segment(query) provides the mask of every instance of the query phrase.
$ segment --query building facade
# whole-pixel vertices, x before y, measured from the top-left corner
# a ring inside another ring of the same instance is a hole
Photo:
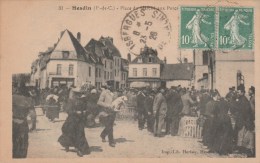
[[[62,32],[60,37],[57,43],[51,48],[50,48],[45,52],[39,55],[39,60],[36,72],[33,72],[31,77],[35,84],[36,85],[41,88],[60,86],[62,85],[71,86],[71,85],[80,86],[86,83],[95,84],[95,61],[87,51],[81,46],[80,41],[80,33],[78,33],[78,37],[76,39],[71,32],[67,30]],[[35,68],[32,68],[33,71]]]
[[[114,87],[115,89],[119,89],[124,87],[126,86],[126,77],[124,77],[127,72],[126,71],[128,70],[122,70],[122,60],[121,55],[119,51],[115,46],[113,43],[113,38],[109,37],[104,37],[102,36],[99,40],[91,39],[87,44],[85,47],[86,50],[90,52],[93,56],[99,60],[101,64],[99,65],[98,69],[100,69],[100,75],[98,75],[99,79],[97,80],[96,78],[96,80],[98,87],[103,84],[108,83]]]
[[[163,63],[164,62],[160,60],[157,55],[158,55],[157,51],[152,49],[152,48],[145,47],[145,48],[141,50],[140,55],[138,56],[129,63],[129,69],[128,80],[130,87],[142,87],[149,86],[153,88],[159,87],[161,84],[161,78],[160,80],[161,74],[161,67]]]
[[[210,89],[218,89],[218,90],[222,96],[225,96],[228,91],[230,87],[234,86],[236,87],[243,83],[247,91],[251,86],[254,86],[254,51],[239,51],[235,50],[231,51],[208,51],[196,50],[194,52],[195,78],[195,82],[197,82],[195,85],[197,89],[204,87]]]

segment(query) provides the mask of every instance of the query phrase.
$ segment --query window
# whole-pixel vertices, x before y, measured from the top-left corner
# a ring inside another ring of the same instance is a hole
[[[100,79],[101,77],[101,69],[99,69],[99,73],[98,71],[99,74]]]
[[[98,68],[96,68],[95,71],[95,76],[97,79],[98,75]]]
[[[63,59],[67,59],[69,56],[69,51],[62,51],[62,53]]]
[[[136,78],[137,74],[137,68],[133,68],[133,76],[135,76]]]
[[[203,51],[203,65],[208,65],[208,60],[209,62],[208,57],[208,52],[207,51]]]
[[[112,62],[110,62],[110,67],[112,70]]]
[[[143,76],[147,76],[147,68],[143,68]]]
[[[151,63],[152,63],[152,57],[149,57],[148,62]]]
[[[108,79],[112,79],[112,72],[110,72],[110,78]],[[109,75],[109,72],[108,73]]]
[[[89,67],[89,77],[91,77],[91,67]]]
[[[106,79],[106,71],[104,71],[104,79]]]
[[[107,64],[105,59],[105,67],[106,69],[106,64]]]
[[[57,75],[61,75],[61,71],[62,65],[61,64],[57,64]]]
[[[203,73],[203,78],[208,78],[208,73]]]
[[[142,58],[138,58],[137,64],[138,63],[142,63]]]
[[[115,78],[117,75],[117,71],[115,69]]]
[[[69,76],[73,76],[73,73],[74,67],[71,63],[69,66]]]
[[[157,76],[157,69],[156,68],[152,68],[152,70],[153,76]]]

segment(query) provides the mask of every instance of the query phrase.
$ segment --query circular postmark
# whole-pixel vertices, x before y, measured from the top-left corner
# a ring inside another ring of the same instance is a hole
[[[138,55],[140,54],[140,50],[144,48],[144,46],[147,46],[156,49],[164,50],[162,49],[170,42],[171,36],[171,25],[165,13],[164,13],[160,10],[154,7],[148,6],[142,6],[137,8],[136,8],[128,13],[127,13],[122,22],[120,33],[121,33],[121,38],[130,52],[133,54]]]

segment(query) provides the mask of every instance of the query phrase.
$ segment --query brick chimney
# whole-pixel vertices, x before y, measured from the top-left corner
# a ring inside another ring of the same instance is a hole
[[[188,63],[188,59],[186,58],[184,58],[184,63]]]
[[[79,31],[77,34],[77,39],[79,42],[80,44],[81,40],[81,33]]]
[[[165,56],[164,59],[164,63],[167,64],[167,60]]]
[[[132,54],[128,53],[127,58],[130,64],[131,60],[131,55]]]

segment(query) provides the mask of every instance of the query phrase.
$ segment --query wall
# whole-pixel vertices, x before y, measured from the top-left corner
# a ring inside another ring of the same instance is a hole
[[[49,77],[49,87],[51,87],[52,77],[56,77],[69,78],[75,78],[76,80],[77,74],[77,61],[75,60],[50,60],[48,64],[47,63],[46,71],[47,75],[46,78],[46,82],[48,77]],[[61,64],[62,66],[61,71],[61,75],[57,75],[57,64]],[[74,68],[73,69],[73,74],[71,77],[69,74],[69,65],[72,64]],[[76,84],[76,81],[75,82]]]
[[[156,78],[160,78],[160,64],[129,64],[129,71],[128,78]],[[157,70],[157,75],[155,76],[153,76],[152,72],[152,68],[156,68]],[[147,68],[147,76],[145,77],[143,75],[143,68]],[[137,76],[133,76],[133,68],[137,68]]]
[[[245,82],[245,88],[247,92],[249,88],[252,84],[254,87],[254,73],[255,75],[254,66],[255,62],[254,61],[254,52],[250,51],[218,51],[215,57],[216,61],[215,70],[215,76],[214,87],[219,90],[220,94],[224,96],[228,91],[229,87],[233,86],[237,87],[237,81],[236,74],[237,76],[237,71],[240,70],[244,76]]]
[[[85,82],[89,82],[93,85],[95,85],[95,65],[93,64],[89,64],[85,62],[79,61],[78,62],[77,67],[78,75],[77,73],[77,78],[76,82],[78,86],[80,86],[84,84]],[[91,67],[91,75],[90,77],[89,71],[89,67]]]
[[[104,82],[108,81],[109,80],[114,80],[113,69],[114,64],[113,66],[113,60],[107,59],[108,58],[103,58],[102,62],[104,66],[103,69],[103,76]],[[104,77],[104,73],[106,73],[106,80]],[[109,71],[109,79],[107,75],[107,74]],[[111,65],[112,62],[112,68],[111,68],[110,64]],[[105,65],[105,61],[106,63],[106,68]],[[111,74],[113,75],[110,75]]]
[[[237,81],[236,74],[237,76],[237,71],[240,70],[244,76],[245,82],[245,87],[247,92],[248,90],[251,85],[255,85],[254,82],[254,62],[246,62],[240,61],[242,62],[216,62],[216,75],[215,88],[219,90],[220,94],[223,96],[225,96],[228,91],[229,87],[234,86],[236,87],[237,85]]]

